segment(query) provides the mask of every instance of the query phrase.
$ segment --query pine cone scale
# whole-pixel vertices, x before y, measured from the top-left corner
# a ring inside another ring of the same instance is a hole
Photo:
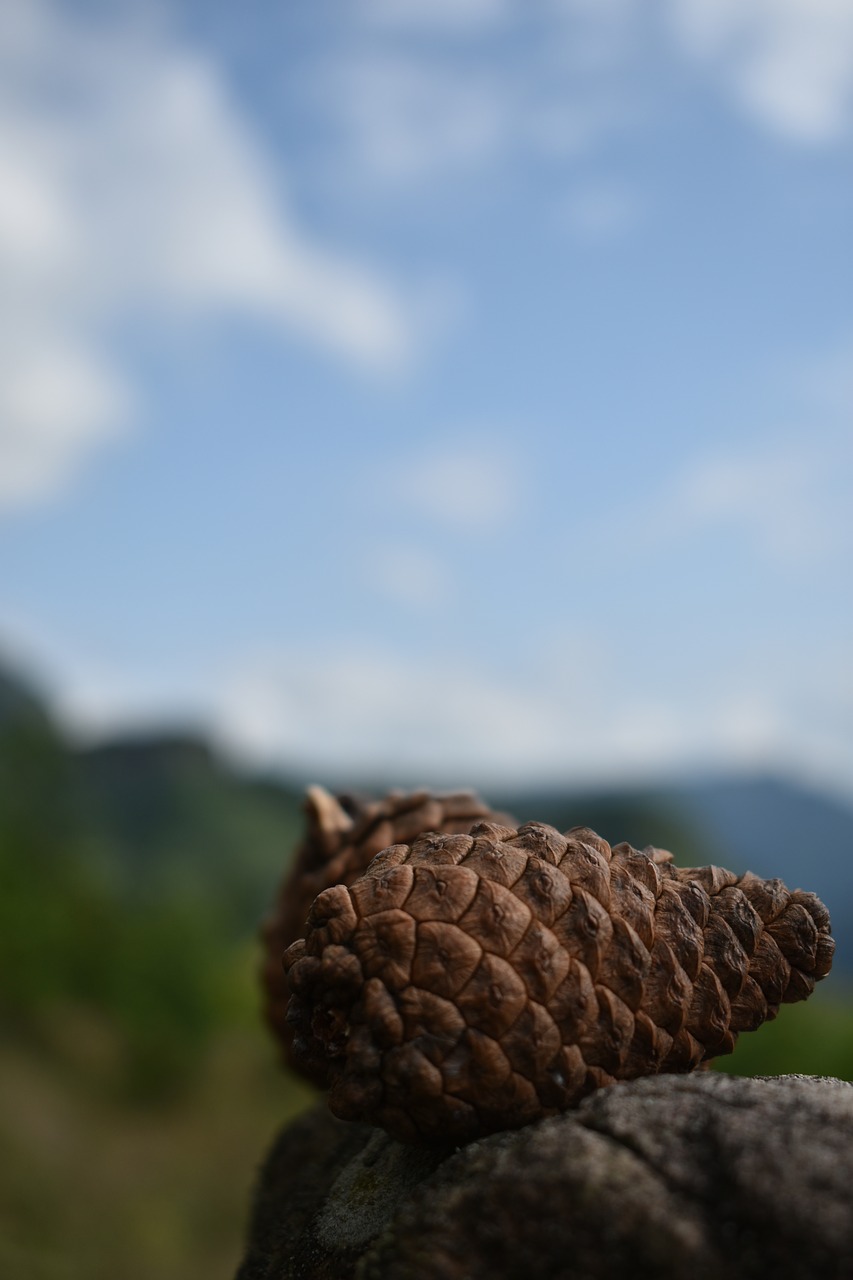
[[[417,924],[417,949],[411,975],[413,984],[448,998],[455,998],[472,976],[482,959],[483,950],[478,941],[453,924],[428,920]]]
[[[471,905],[459,922],[459,927],[483,945],[488,942],[490,952],[507,958],[521,941],[530,925],[532,917],[529,907],[502,885],[487,879],[480,879]]]
[[[404,905],[419,919],[457,923],[469,908],[477,892],[479,882],[475,874],[463,867],[449,865],[441,868],[418,866],[413,869],[414,882]]]
[[[455,1003],[463,1017],[465,1025],[471,1029],[498,1038],[507,1032],[524,1008],[527,998],[527,990],[521,976],[511,964],[498,955],[485,953],[471,978],[456,996]]]
[[[704,933],[704,953],[703,962],[712,969],[729,998],[735,998],[742,987],[748,968],[748,957],[738,941],[727,920],[718,911],[713,913]]]

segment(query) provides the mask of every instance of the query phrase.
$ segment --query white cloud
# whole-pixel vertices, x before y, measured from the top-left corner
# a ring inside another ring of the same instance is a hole
[[[655,492],[621,505],[619,514],[600,528],[578,531],[573,551],[600,568],[638,558],[648,561],[662,551],[691,545],[701,538],[713,538],[719,555],[722,538],[737,545],[739,554],[796,574],[845,557],[853,546],[853,515],[845,495],[853,481],[853,456],[848,439],[837,439],[814,429],[795,438],[764,441],[750,446],[701,454],[666,479]]]
[[[475,658],[403,655],[390,647],[341,641],[334,646],[249,653],[170,669],[131,670],[100,652],[46,634],[44,627],[4,617],[2,651],[23,669],[36,670],[69,728],[86,741],[114,733],[184,724],[210,734],[236,758],[255,766],[346,782],[384,778],[449,786],[542,783],[569,786],[654,782],[704,770],[769,769],[787,771],[850,794],[853,771],[853,704],[848,637],[797,653],[787,649],[784,634],[741,655],[740,663],[709,653],[699,681],[693,667],[676,675],[682,640],[677,632],[659,634],[657,647],[673,646],[662,676],[637,671],[631,653],[621,650],[612,625],[573,627],[552,652],[530,656],[526,669],[500,672]]]
[[[730,453],[704,458],[686,470],[675,483],[668,514],[677,537],[691,530],[728,528],[739,533],[759,551],[782,564],[801,565],[824,557],[837,542],[836,515],[825,501],[825,481],[828,458],[800,443],[749,452]]]
[[[397,603],[420,612],[428,611],[446,605],[453,591],[448,571],[436,555],[421,547],[396,544],[376,548],[366,564],[364,577],[369,587]]]
[[[557,0],[534,6],[514,0],[474,0],[428,5],[419,0],[366,0],[358,12],[366,29],[394,34],[397,42],[364,55],[358,40],[325,78],[328,104],[359,164],[380,177],[413,182],[471,165],[480,166],[531,149],[571,158],[638,116],[632,96],[647,76],[655,45],[707,68],[715,83],[756,121],[787,139],[804,144],[830,143],[848,134],[853,108],[853,8],[848,0],[663,0],[659,5],[641,6],[634,0]],[[524,48],[510,65],[500,60],[485,37],[496,27],[515,32]],[[427,49],[421,39],[424,29],[436,38]]]
[[[830,143],[848,133],[853,103],[853,7],[848,0],[665,0],[644,6],[635,0],[551,0],[533,5],[516,0],[367,0],[348,11],[347,39],[323,51],[302,78],[314,110],[323,120],[329,151],[325,160],[338,183],[345,173],[348,188],[375,199],[377,182],[404,194],[458,199],[461,180],[497,169],[504,176],[511,161],[522,174],[531,157],[566,167],[621,133],[647,127],[666,104],[660,97],[672,87],[670,59],[702,67],[719,93],[733,99],[746,114],[783,137],[801,143]],[[600,224],[606,215],[596,210],[589,218]]]
[[[642,549],[708,534],[716,536],[736,535],[745,553],[756,554],[779,567],[802,570],[837,564],[853,553],[853,508],[848,498],[853,485],[853,378],[851,374],[853,349],[849,337],[827,353],[802,359],[787,368],[773,368],[774,396],[781,390],[788,425],[771,434],[750,432],[748,441],[702,452],[670,476],[642,507],[627,514]]]
[[[262,765],[342,778],[389,776],[446,785],[532,782],[589,785],[618,781],[651,781],[701,769],[778,768],[813,774],[819,768],[825,780],[848,783],[853,744],[849,721],[820,723],[820,709],[834,698],[829,671],[808,707],[791,692],[788,677],[756,683],[749,673],[709,671],[708,683],[651,694],[628,688],[615,666],[592,683],[580,666],[567,681],[565,665],[553,681],[548,670],[527,678],[503,678],[472,663],[405,660],[390,652],[344,650],[323,655],[290,654],[248,662],[223,683],[214,721],[221,739],[243,757]]]
[[[512,128],[512,90],[490,71],[481,67],[465,72],[438,57],[431,57],[416,48],[406,52],[395,50],[347,53],[329,67],[323,79],[315,88],[336,119],[352,170],[379,180],[407,185],[468,170],[502,154]]]
[[[832,142],[848,132],[853,104],[853,8],[848,0],[669,0],[675,28],[688,52],[716,70],[749,113],[784,136],[807,144]]]
[[[114,371],[98,359],[96,351],[73,345],[67,335],[40,333],[30,341],[10,340],[0,354],[0,511],[51,496],[66,484],[88,453],[116,434],[126,417],[129,395]]]
[[[816,412],[829,423],[831,428],[846,441],[853,440],[853,346],[853,337],[849,333],[834,349],[806,363],[797,390],[804,398],[809,409]]]
[[[0,421],[0,508],[54,492],[85,454],[121,426],[133,403],[133,395],[105,336],[129,317],[156,319],[246,312],[359,365],[395,369],[409,357],[415,337],[410,309],[376,273],[318,243],[299,226],[285,203],[273,163],[233,100],[217,67],[210,59],[175,42],[163,29],[142,20],[89,26],[74,10],[25,0],[11,0],[0,9],[0,249],[0,336],[4,358]]]
[[[504,525],[514,517],[522,502],[524,479],[519,462],[499,444],[484,439],[444,448],[407,459],[403,464],[390,468],[387,479],[383,483],[383,492],[393,494],[400,505],[428,518],[438,525],[458,531],[489,532]]]
[[[558,710],[541,694],[503,684],[466,664],[446,666],[403,659],[392,653],[361,651],[313,657],[291,654],[274,661],[254,661],[225,688],[217,721],[222,737],[255,761],[287,763],[298,768],[368,775],[390,769],[400,776],[418,775],[447,782],[534,769],[552,759],[562,739],[569,741],[571,731],[560,726]]]
[[[338,181],[345,170],[350,185],[374,195],[376,182],[418,194],[437,179],[461,180],[517,157],[546,156],[558,163],[577,157],[633,119],[624,68],[631,54],[634,6],[629,2],[522,5],[516,0],[436,0],[370,0],[348,15],[353,24],[350,41],[320,59],[303,79],[312,108],[331,126],[331,167]],[[512,57],[500,43],[514,41]]]
[[[644,211],[640,193],[623,183],[604,179],[577,184],[567,195],[558,214],[558,224],[564,226],[576,237],[587,242],[609,242],[631,231],[642,217]]]

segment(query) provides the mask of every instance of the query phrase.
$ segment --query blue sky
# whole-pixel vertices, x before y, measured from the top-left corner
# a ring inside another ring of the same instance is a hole
[[[70,726],[83,736],[166,722],[200,724],[241,759],[325,778],[385,773],[437,782],[646,780],[705,769],[777,769],[853,792],[853,601],[851,595],[853,440],[853,12],[844,0],[535,0],[324,0],[310,4],[61,5],[7,0],[0,24],[0,648],[47,683]]]

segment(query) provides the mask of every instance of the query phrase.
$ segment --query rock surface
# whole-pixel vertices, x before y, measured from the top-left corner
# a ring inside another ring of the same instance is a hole
[[[756,1080],[706,1073],[650,1077],[599,1090],[570,1112],[445,1152],[405,1147],[378,1129],[336,1121],[322,1105],[281,1132],[264,1166],[255,1198],[248,1250],[236,1280],[528,1280],[712,1280],[764,1280],[842,1280],[853,1276],[853,1086],[837,1080],[798,1076]]]

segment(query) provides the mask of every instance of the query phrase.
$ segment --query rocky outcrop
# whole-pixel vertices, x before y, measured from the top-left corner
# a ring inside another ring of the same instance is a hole
[[[420,1149],[400,1144],[379,1129],[336,1121],[322,1105],[282,1132],[263,1167],[255,1199],[247,1253],[236,1280],[531,1280],[756,1280],[846,1280],[853,1275],[853,1086],[831,1079],[795,1076],[753,1080],[702,1072],[689,1076],[653,1076],[598,1090],[577,1109],[455,1149]]]

